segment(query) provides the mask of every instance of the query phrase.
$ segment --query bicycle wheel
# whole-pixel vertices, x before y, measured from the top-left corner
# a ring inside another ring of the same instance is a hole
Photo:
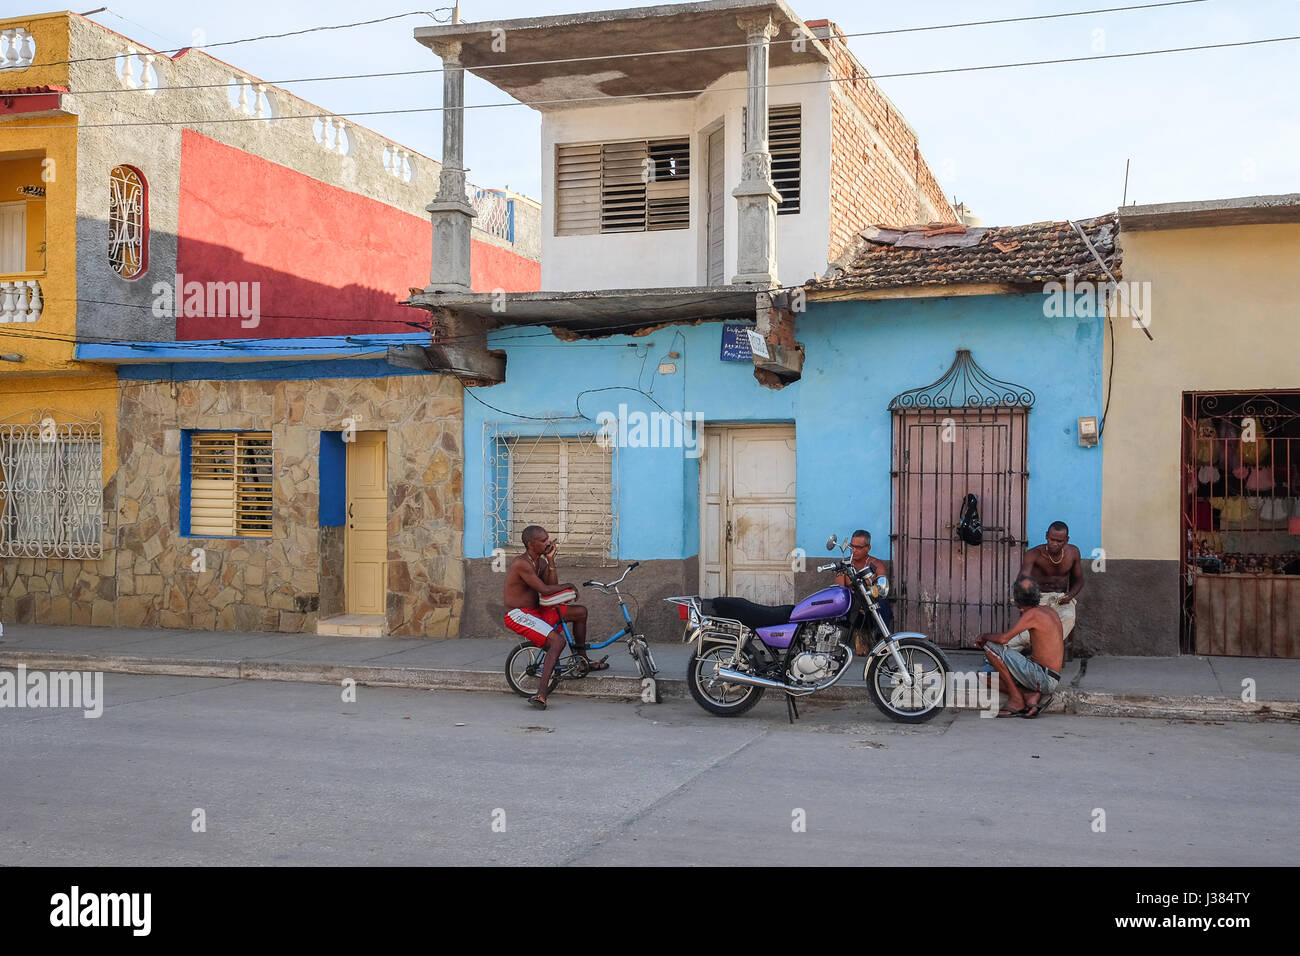
[[[529,698],[539,693],[541,672],[544,664],[545,651],[528,641],[523,641],[509,652],[505,665],[505,671],[507,682],[513,691],[523,697]],[[552,672],[550,684],[545,693],[548,697],[559,682],[559,670],[557,661],[557,668]]]
[[[658,672],[648,645],[644,639],[637,639],[633,645],[633,655],[638,667],[639,674],[643,678],[653,678]]]

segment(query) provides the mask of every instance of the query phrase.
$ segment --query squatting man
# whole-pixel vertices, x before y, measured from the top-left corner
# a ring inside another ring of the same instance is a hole
[[[556,544],[542,526],[530,525],[523,530],[522,536],[525,552],[514,559],[507,570],[504,592],[505,625],[546,651],[537,694],[528,700],[532,705],[543,710],[547,708],[547,691],[553,671],[566,642],[560,621],[568,621],[573,627],[575,653],[587,659],[591,671],[609,669],[608,656],[594,662],[587,658],[587,610],[583,605],[565,604],[549,607],[542,607],[539,600],[571,589],[576,596],[577,589],[573,584],[558,584]]]
[[[982,649],[1008,693],[1007,704],[995,715],[1000,718],[1018,717],[1035,718],[1049,703],[1059,683],[1064,651],[1061,620],[1053,609],[1040,606],[1042,595],[1036,582],[1026,576],[1017,580],[1013,589],[1013,599],[1022,616],[1003,634],[983,634],[975,640],[975,646]],[[1011,648],[1008,643],[1022,631],[1029,634],[1031,653],[1027,656]]]

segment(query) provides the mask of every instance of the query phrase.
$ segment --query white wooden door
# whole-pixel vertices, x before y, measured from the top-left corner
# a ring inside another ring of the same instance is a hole
[[[12,202],[0,204],[0,274],[9,274],[26,272],[26,202]]]
[[[794,426],[707,428],[701,466],[701,594],[710,597],[726,594],[765,604],[791,603],[794,599],[794,579],[791,554],[796,544],[795,499],[796,456]]]

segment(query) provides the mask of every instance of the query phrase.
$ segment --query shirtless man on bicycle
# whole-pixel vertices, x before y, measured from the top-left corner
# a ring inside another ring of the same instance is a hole
[[[541,608],[538,598],[577,588],[571,584],[559,584],[556,566],[556,545],[543,527],[533,525],[525,528],[522,535],[525,552],[514,559],[507,570],[504,594],[505,626],[546,650],[538,693],[528,700],[532,705],[543,710],[547,707],[546,693],[555,666],[566,644],[560,621],[568,621],[573,627],[575,653],[585,658],[588,647],[586,641],[587,611],[584,606],[572,604]],[[590,670],[597,671],[609,668],[607,657],[597,662],[589,662]]]

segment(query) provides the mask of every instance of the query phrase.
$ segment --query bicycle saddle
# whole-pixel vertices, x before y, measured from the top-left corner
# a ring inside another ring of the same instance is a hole
[[[757,604],[741,598],[725,597],[712,598],[712,612],[715,616],[734,619],[739,621],[752,629],[788,624],[795,605],[772,606]]]

